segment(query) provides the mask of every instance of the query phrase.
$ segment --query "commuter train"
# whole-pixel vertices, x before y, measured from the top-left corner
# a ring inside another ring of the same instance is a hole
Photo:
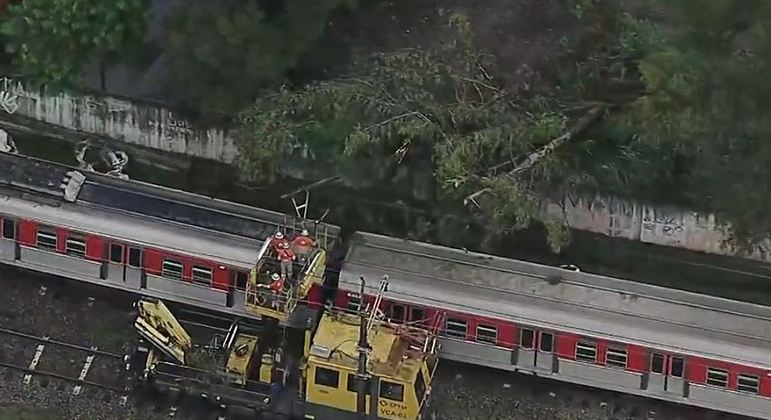
[[[439,357],[464,362],[743,415],[771,419],[771,308],[537,264],[366,233],[356,232],[340,246],[346,253],[339,266],[339,276],[320,276],[317,265],[328,263],[323,257],[300,267],[307,277],[302,295],[290,306],[328,304],[355,311],[363,304],[375,305],[392,321],[427,325],[441,330]],[[17,155],[0,153],[0,262],[39,271],[240,316],[274,316],[250,296],[249,287],[260,275],[260,266],[269,260],[269,236],[280,228],[290,235],[300,224],[281,214],[143,183],[123,180]],[[323,249],[332,249],[340,229],[326,223],[309,223]],[[280,309],[277,318],[291,323],[290,310]],[[364,296],[359,296],[360,278],[369,279]],[[332,292],[327,301],[322,299],[321,287]],[[372,282],[387,275],[388,282]]]

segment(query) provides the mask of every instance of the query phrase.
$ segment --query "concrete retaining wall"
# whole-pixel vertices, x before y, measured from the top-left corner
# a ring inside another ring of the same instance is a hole
[[[176,117],[172,111],[158,104],[100,95],[80,95],[27,85],[9,78],[0,79],[5,95],[0,101],[4,113],[15,108],[15,114],[46,123],[94,135],[111,137],[129,143],[168,152],[172,152],[230,163],[236,157],[236,147],[231,137],[222,129],[199,129],[185,119]]]
[[[768,262],[771,261],[771,241],[767,240],[748,251],[739,251],[727,245],[731,226],[719,223],[714,215],[706,215],[672,207],[656,206],[621,200],[611,197],[597,196],[593,198],[567,196],[560,202],[554,202],[545,207],[545,212],[554,217],[566,219],[571,228],[597,233],[612,237],[621,238],[659,245],[675,247],[721,255],[731,255]]]
[[[172,111],[158,104],[106,96],[81,95],[34,88],[8,78],[2,78],[2,90],[11,94],[0,96],[0,113],[15,109],[15,113],[42,122],[86,133],[113,138],[144,147],[230,163],[234,161],[237,151],[233,138],[223,129],[199,129],[186,120],[175,117]],[[718,224],[713,215],[703,215],[675,208],[657,207],[599,196],[592,198],[565,197],[561,202],[554,202],[543,209],[547,214],[560,218],[565,217],[572,228],[625,239],[722,255],[733,255],[770,262],[771,241],[767,241],[748,252],[740,253],[724,245],[731,227]]]

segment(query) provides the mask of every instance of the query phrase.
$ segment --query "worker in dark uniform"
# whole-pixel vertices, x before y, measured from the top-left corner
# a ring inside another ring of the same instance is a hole
[[[314,241],[309,234],[308,230],[304,229],[292,239],[291,247],[293,251],[301,262],[306,261],[315,244],[314,245]]]
[[[280,265],[281,272],[281,276],[292,284],[293,284],[293,272],[292,268],[293,262],[296,258],[295,254],[290,248],[289,242],[283,242],[281,247],[278,251],[277,255]]]

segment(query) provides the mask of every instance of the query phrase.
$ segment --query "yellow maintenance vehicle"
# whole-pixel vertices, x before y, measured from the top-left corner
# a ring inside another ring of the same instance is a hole
[[[278,325],[259,326],[236,320],[229,325],[214,326],[199,319],[177,319],[161,300],[143,299],[136,304],[138,315],[134,325],[141,338],[135,357],[139,358],[141,382],[158,391],[173,391],[186,395],[206,398],[220,407],[249,408],[258,416],[273,418],[333,420],[358,419],[387,419],[391,420],[418,419],[427,403],[437,363],[437,330],[390,322],[377,315],[381,313],[377,308],[365,308],[354,314],[324,310],[316,323],[312,319],[300,330]]]

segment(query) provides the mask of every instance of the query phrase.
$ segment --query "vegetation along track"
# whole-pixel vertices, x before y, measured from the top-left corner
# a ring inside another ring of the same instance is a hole
[[[0,327],[0,367],[20,371],[19,380],[29,386],[36,378],[44,387],[50,379],[65,381],[72,384],[72,395],[76,396],[81,395],[86,387],[92,387],[110,391],[120,395],[124,402],[129,392],[128,381],[129,376],[124,373],[126,361],[123,355],[103,351],[95,347],[88,347],[64,342],[48,337],[41,337]]]

